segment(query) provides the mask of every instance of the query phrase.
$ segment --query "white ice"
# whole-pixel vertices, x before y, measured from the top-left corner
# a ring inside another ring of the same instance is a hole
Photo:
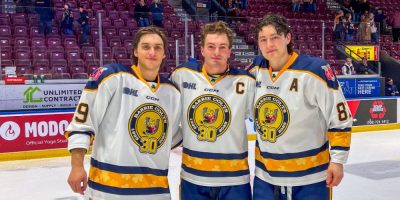
[[[361,133],[354,133],[352,136],[352,143],[348,162],[345,166],[345,176],[340,186],[334,189],[333,200],[395,200],[399,199],[398,189],[400,186],[400,130],[395,131],[385,131]],[[69,164],[69,157],[64,157],[60,158],[42,159],[4,162],[0,162],[0,200],[83,200],[85,198],[71,191],[66,181],[70,169]],[[180,152],[176,151],[171,155],[170,162],[169,178],[172,200],[178,200],[179,175],[180,167]],[[254,142],[249,142],[249,156],[252,172],[254,169]],[[86,168],[88,168],[88,156],[85,161]]]

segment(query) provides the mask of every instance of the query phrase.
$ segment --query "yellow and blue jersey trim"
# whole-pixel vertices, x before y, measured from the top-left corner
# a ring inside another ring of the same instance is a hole
[[[184,63],[176,68],[173,72],[184,69],[194,71],[199,73],[203,73],[203,66],[202,64],[187,62],[188,63]],[[229,69],[225,75],[236,76],[247,76],[253,79],[255,79],[255,77],[247,71],[242,69],[237,68],[229,67]]]
[[[104,70],[101,74],[97,79],[98,80],[89,80],[86,85],[84,89],[85,90],[97,90],[99,85],[105,80],[114,75],[121,73],[127,73],[137,77],[136,75],[130,67],[124,65],[118,64],[109,64],[97,69],[100,70]]]
[[[351,138],[351,128],[337,129],[333,128],[328,130],[328,137],[329,143],[331,147],[331,150],[335,150],[348,151],[350,150]]]
[[[264,55],[260,55],[256,56],[253,60],[252,64],[248,67],[247,71],[250,72],[257,68],[268,68],[269,66],[268,60],[267,60],[262,56]]]
[[[183,147],[182,162],[182,167],[185,171],[189,173],[197,176],[208,177],[236,177],[240,176],[249,175],[248,158],[248,152],[237,154],[230,154],[214,153],[194,151]]]
[[[167,178],[168,172],[167,168],[166,170],[154,169],[146,167],[119,166],[111,164],[100,162],[92,158],[91,161],[91,168],[90,168],[88,184],[92,189],[98,190],[102,192],[114,194],[119,195],[142,195],[165,194],[169,193],[168,179]]]
[[[321,67],[324,66],[328,67],[327,62],[317,57],[311,57],[307,55],[299,55],[295,62],[293,64],[289,69],[292,70],[304,71],[304,72],[313,74],[321,79],[326,83],[328,87],[334,89],[338,89],[339,85],[339,84],[336,77],[333,73],[334,79],[329,79],[326,75],[326,70],[325,70]],[[331,67],[331,72],[333,72],[333,71]]]
[[[302,152],[292,153],[278,154],[274,153],[262,152],[257,141],[256,144],[255,154],[256,166],[264,171],[273,177],[299,177],[317,173],[323,171],[327,169],[330,161],[329,146],[328,141],[322,146],[318,148]]]
[[[334,89],[338,89],[339,85],[339,84],[335,75],[333,73],[334,79],[330,78],[329,80],[326,75],[326,71],[321,67],[326,66],[327,66],[327,62],[322,59],[315,57],[311,57],[307,55],[298,55],[294,62],[290,64],[287,69],[289,71],[295,71],[310,74],[318,79],[319,79],[325,82],[328,87]],[[249,73],[258,68],[261,69],[269,69],[270,68],[268,60],[265,59],[262,55],[258,55],[253,61],[253,62],[248,69]],[[297,53],[293,53],[293,55],[297,55]]]

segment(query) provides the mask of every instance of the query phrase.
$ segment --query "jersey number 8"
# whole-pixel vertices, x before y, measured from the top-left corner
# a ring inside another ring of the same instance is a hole
[[[348,116],[344,102],[341,102],[337,104],[336,109],[337,107],[338,117],[339,121],[344,121],[348,119]]]

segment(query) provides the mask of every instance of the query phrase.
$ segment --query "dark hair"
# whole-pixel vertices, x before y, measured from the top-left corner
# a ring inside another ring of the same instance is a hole
[[[388,82],[394,79],[391,79],[393,78],[388,77],[386,77],[386,82]]]
[[[165,35],[159,28],[151,26],[147,27],[143,27],[138,30],[135,35],[133,42],[132,54],[133,64],[136,65],[138,64],[138,56],[137,58],[134,54],[134,50],[138,48],[138,45],[142,36],[149,34],[155,34],[160,36],[163,42],[164,52],[165,55],[167,51],[168,42],[167,44],[167,39]]]
[[[283,16],[277,15],[268,15],[264,17],[259,21],[258,22],[255,28],[256,33],[256,38],[258,41],[259,33],[262,31],[263,27],[269,26],[269,25],[273,26],[276,30],[278,34],[284,34],[285,38],[289,33],[293,36],[292,31],[287,21]],[[292,53],[293,51],[293,37],[287,46],[287,49],[288,53]]]
[[[200,43],[203,48],[205,44],[205,39],[208,33],[209,34],[226,34],[228,38],[229,42],[229,49],[233,48],[232,47],[233,41],[233,32],[231,28],[224,22],[220,21],[216,21],[218,22],[209,23],[205,24],[202,28],[201,33],[201,39]]]

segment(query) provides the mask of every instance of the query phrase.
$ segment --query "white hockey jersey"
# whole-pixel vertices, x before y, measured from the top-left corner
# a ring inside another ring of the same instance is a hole
[[[89,149],[89,136],[94,137],[93,150],[91,158],[87,193],[93,199],[107,200],[111,199],[132,200],[160,200],[170,199],[167,175],[168,171],[170,151],[173,137],[177,135],[180,120],[180,92],[168,79],[158,77],[156,87],[152,88],[140,75],[136,70],[136,66],[129,67],[112,63],[101,68],[94,74],[94,80],[89,80],[83,92],[72,121],[65,134],[68,139],[68,149],[81,148]]]
[[[293,53],[290,59],[276,77],[272,78],[272,70],[269,66],[268,61],[262,56],[257,56],[248,70],[256,77],[256,90],[254,111],[255,117],[254,121],[257,134],[256,150],[255,154],[256,160],[255,175],[261,179],[272,184],[282,186],[296,186],[310,184],[326,180],[326,171],[330,162],[345,163],[347,159],[350,146],[351,136],[352,119],[347,104],[337,80],[330,67],[322,59],[304,56]]]
[[[171,79],[179,88],[181,92],[182,102],[182,119],[183,145],[182,165],[181,178],[198,185],[209,186],[224,186],[244,184],[249,183],[248,152],[248,142],[245,121],[251,114],[251,106],[253,102],[254,94],[255,80],[249,73],[244,70],[231,68],[225,74],[213,81],[210,78],[201,65],[189,63],[177,68],[171,75]]]

